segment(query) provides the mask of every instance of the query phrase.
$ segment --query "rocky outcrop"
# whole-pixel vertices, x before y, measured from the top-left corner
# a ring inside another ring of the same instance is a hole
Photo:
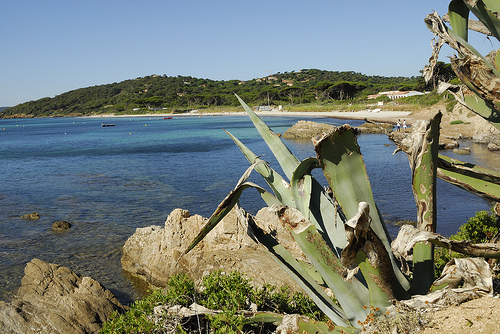
[[[439,149],[442,150],[451,150],[455,149],[459,147],[459,142],[450,137],[446,136],[440,136],[439,141]],[[388,136],[390,140],[396,143],[400,143],[404,138],[411,135],[411,132],[405,132],[407,133],[394,131],[394,132],[390,133]]]
[[[439,138],[439,149],[442,150],[451,150],[456,149],[460,146],[458,142],[452,137],[441,135]]]
[[[394,128],[394,125],[389,123],[382,123],[370,122],[372,121],[364,123],[360,126],[356,127],[356,129],[359,133],[376,134],[386,134],[392,132]]]
[[[155,286],[164,286],[169,276],[178,273],[188,273],[197,283],[207,273],[217,270],[222,270],[228,272],[239,270],[256,285],[270,284],[278,286],[288,285],[294,290],[300,289],[288,274],[284,272],[270,256],[266,250],[252,239],[247,232],[247,222],[241,211],[233,210],[188,254],[182,254],[206,223],[206,219],[199,215],[190,215],[189,210],[175,209],[167,218],[164,227],[154,226],[139,228],[126,242],[123,249],[122,264],[123,269]],[[274,207],[261,209],[256,216],[257,224],[266,231],[271,232],[281,242],[288,245],[288,249],[297,257],[305,259],[298,246],[294,245],[293,238],[280,220],[279,215],[283,214],[283,208]]]
[[[306,121],[300,120],[294,125],[285,132],[282,136],[284,138],[306,138],[310,139],[325,132],[328,132],[335,129],[335,126],[328,124],[312,122],[313,121]]]
[[[336,127],[330,124],[318,123],[311,121],[304,121],[299,121],[286,131],[282,136],[284,138],[305,138],[309,139],[330,131],[334,130]],[[379,123],[368,121],[362,125],[358,127],[354,128],[355,133],[384,134],[393,131],[394,125],[389,123]]]
[[[68,268],[44,262],[38,259],[34,259],[25,267],[25,275],[22,280],[17,299],[9,303],[0,301],[0,327],[2,333],[97,333],[112,311],[123,310],[124,308],[112,293],[101,286],[101,284],[89,277],[80,277]]]
[[[500,149],[500,140],[496,140],[489,142],[487,146],[487,149],[493,151],[499,151]]]
[[[40,217],[39,213],[35,212],[33,212],[29,214],[25,214],[20,217],[23,219],[32,220],[36,220],[40,219]]]

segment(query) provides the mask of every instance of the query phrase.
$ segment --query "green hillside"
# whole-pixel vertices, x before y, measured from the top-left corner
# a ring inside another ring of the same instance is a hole
[[[183,76],[171,77],[163,75],[152,75],[115,83],[72,90],[51,98],[47,97],[34,101],[29,101],[7,109],[0,113],[1,117],[33,117],[106,114],[138,114],[161,110],[165,112],[180,112],[192,109],[210,108],[224,106],[238,106],[234,93],[238,94],[251,105],[293,105],[311,103],[326,103],[337,100],[348,100],[387,90],[421,90],[425,88],[421,77],[396,77],[368,76],[354,72],[337,72],[312,69],[304,70],[273,74],[267,77],[243,81],[238,80],[220,81]]]

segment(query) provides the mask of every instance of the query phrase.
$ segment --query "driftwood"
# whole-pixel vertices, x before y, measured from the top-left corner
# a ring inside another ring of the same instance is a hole
[[[485,243],[475,244],[468,241],[457,241],[448,239],[436,233],[419,230],[410,225],[404,225],[400,230],[397,238],[392,242],[391,247],[396,257],[410,262],[412,259],[411,255],[414,245],[419,242],[429,242],[433,244],[465,255],[478,257],[493,258],[500,259],[500,244],[496,243]]]

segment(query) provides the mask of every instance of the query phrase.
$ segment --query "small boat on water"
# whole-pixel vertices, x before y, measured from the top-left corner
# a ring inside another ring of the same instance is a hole
[[[165,117],[162,119],[172,119],[174,117],[171,116],[169,117]]]
[[[101,123],[101,127],[111,127],[116,125],[114,124],[107,124]]]

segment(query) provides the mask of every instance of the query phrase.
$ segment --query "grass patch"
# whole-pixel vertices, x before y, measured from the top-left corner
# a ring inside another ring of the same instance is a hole
[[[451,120],[450,125],[467,124],[470,124],[470,122],[465,122],[461,120],[454,120],[456,121],[452,121]]]

